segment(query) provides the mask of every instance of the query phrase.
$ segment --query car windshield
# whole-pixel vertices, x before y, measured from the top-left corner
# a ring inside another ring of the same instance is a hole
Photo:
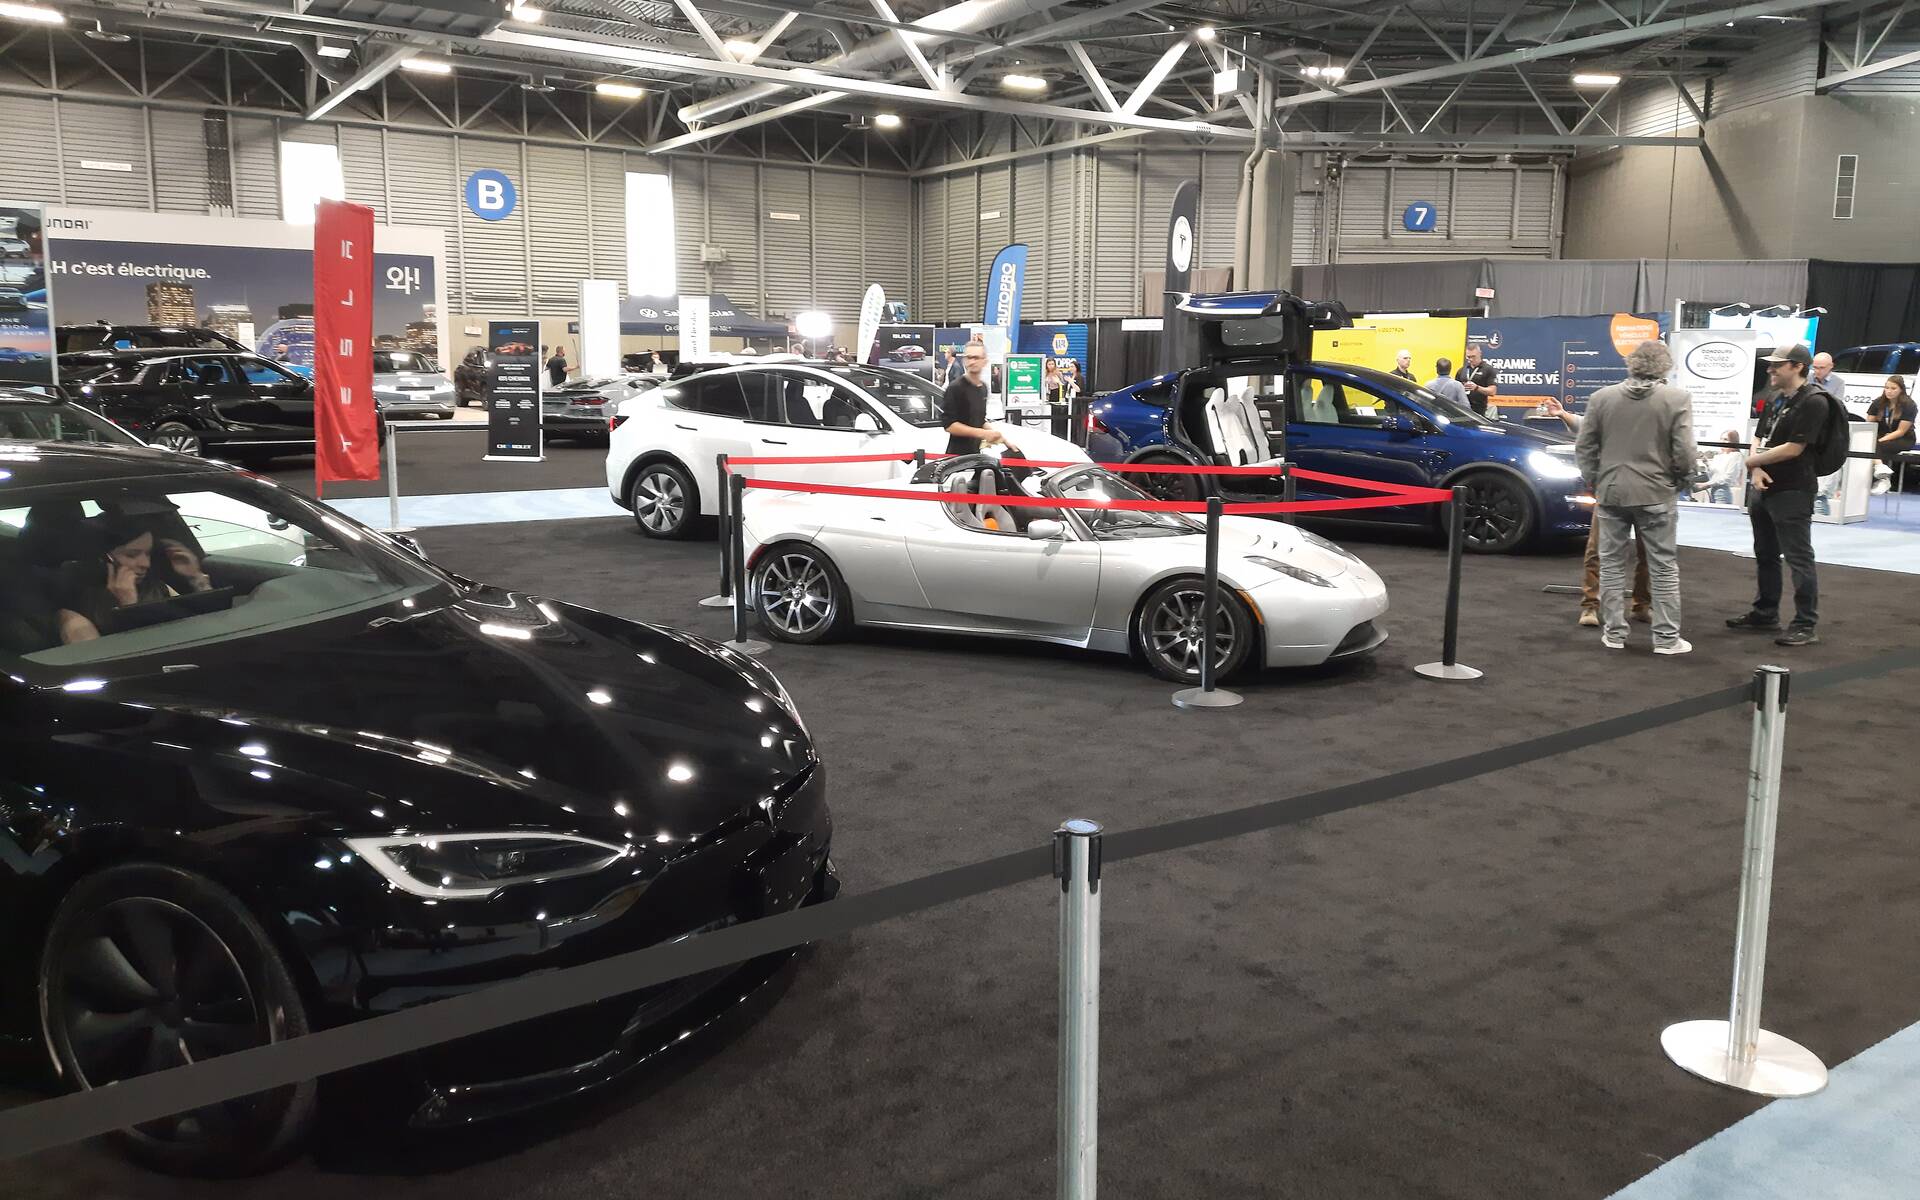
[[[873,367],[843,365],[826,368],[830,373],[855,385],[878,400],[897,416],[916,427],[931,428],[940,426],[938,411],[942,390],[920,376],[909,372]]]
[[[377,351],[372,354],[373,368],[376,373],[420,372],[427,373],[437,373],[440,369],[439,364],[431,358],[421,353],[405,351]]]
[[[1128,540],[1146,537],[1179,536],[1199,531],[1201,527],[1179,513],[1130,511],[1105,509],[1073,509],[1100,540]],[[1113,473],[1094,467],[1082,467],[1068,470],[1050,479],[1045,488],[1046,493],[1065,499],[1112,500],[1121,502],[1152,501],[1153,497]]]
[[[63,669],[220,644],[391,606],[412,607],[417,596],[450,586],[450,579],[405,550],[297,495],[238,473],[210,472],[9,489],[0,484],[0,644],[0,658]],[[30,459],[31,449],[0,450],[0,459]]]
[[[0,397],[0,438],[30,441],[140,445],[138,440],[99,416],[77,405],[62,403],[25,403]]]

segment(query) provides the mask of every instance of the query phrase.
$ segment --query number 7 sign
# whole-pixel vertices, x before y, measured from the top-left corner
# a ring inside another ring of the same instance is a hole
[[[1410,232],[1430,232],[1436,228],[1436,208],[1431,202],[1415,201],[1407,206],[1403,214],[1403,227]]]

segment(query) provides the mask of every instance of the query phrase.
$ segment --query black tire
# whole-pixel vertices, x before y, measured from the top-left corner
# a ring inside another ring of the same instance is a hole
[[[1162,679],[1190,685],[1200,683],[1200,648],[1205,588],[1202,578],[1189,576],[1164,581],[1150,590],[1134,614],[1133,642],[1150,670]],[[1247,662],[1259,635],[1257,623],[1243,601],[1223,584],[1216,624],[1216,680],[1229,678]]]
[[[647,464],[636,473],[628,495],[629,507],[642,534],[650,537],[673,540],[686,539],[693,534],[699,511],[699,497],[697,487],[684,469],[674,462],[662,460]]]
[[[198,456],[204,454],[204,445],[197,431],[182,422],[171,421],[163,423],[154,429],[146,440],[151,445],[178,453]]]
[[[748,595],[763,627],[778,641],[800,644],[813,644],[842,639],[854,625],[851,592],[830,558],[816,548],[798,543],[786,543],[765,550],[749,575]]]
[[[303,1000],[264,928],[236,896],[202,876],[160,864],[126,864],[84,877],[64,897],[47,931],[37,979],[42,1028],[61,1078],[74,1090],[87,1090],[161,1069],[303,1035],[309,1028]],[[235,1177],[270,1170],[298,1153],[312,1130],[317,1108],[317,1083],[308,1081],[120,1131],[111,1136],[129,1156],[164,1172]]]
[[[1467,552],[1490,554],[1513,552],[1529,542],[1538,523],[1537,504],[1530,488],[1518,480],[1501,473],[1483,471],[1465,476],[1456,483],[1465,488],[1464,507],[1464,547]]]
[[[1122,476],[1156,499],[1183,502],[1197,502],[1205,499],[1206,493],[1200,476],[1173,473],[1144,472],[1140,473],[1127,473]],[[1147,454],[1134,461],[1141,465],[1191,465],[1173,454]]]

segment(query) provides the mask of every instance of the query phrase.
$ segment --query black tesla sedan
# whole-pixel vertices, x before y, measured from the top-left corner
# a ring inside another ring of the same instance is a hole
[[[703,638],[453,576],[384,536],[241,470],[143,448],[0,442],[0,978],[0,1035],[46,1047],[61,1084],[83,1089],[742,922],[832,896],[824,771],[792,702],[768,669]],[[780,964],[756,961],[384,1063],[380,1092],[412,1126],[448,1126],[502,1116],[603,1083],[753,995]],[[140,1127],[119,1136],[138,1157],[169,1170],[227,1173],[260,1170],[295,1152],[321,1104],[321,1087],[307,1083]]]
[[[310,454],[314,451],[315,422],[313,382],[283,366],[251,353],[202,351],[185,352],[160,349],[62,356],[62,378],[79,400],[135,433],[146,443],[185,454],[212,453],[247,462],[264,462],[276,456]]]

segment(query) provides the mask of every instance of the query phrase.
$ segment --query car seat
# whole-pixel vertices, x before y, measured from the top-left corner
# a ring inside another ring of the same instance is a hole
[[[95,540],[79,500],[45,500],[32,505],[24,518],[17,541],[17,547],[22,560],[30,566],[54,568],[89,551]]]
[[[992,505],[979,505],[981,526],[987,532],[1018,533],[1023,530],[1012,512],[1006,506]],[[999,494],[996,472],[989,470],[981,470],[976,494],[987,496]]]
[[[1259,463],[1268,457],[1266,439],[1263,431],[1257,432],[1257,411],[1251,418],[1252,427],[1246,410],[1249,406],[1238,399],[1230,398],[1224,388],[1208,388],[1205,410],[1212,448],[1216,455],[1223,457],[1228,465],[1243,466]]]

